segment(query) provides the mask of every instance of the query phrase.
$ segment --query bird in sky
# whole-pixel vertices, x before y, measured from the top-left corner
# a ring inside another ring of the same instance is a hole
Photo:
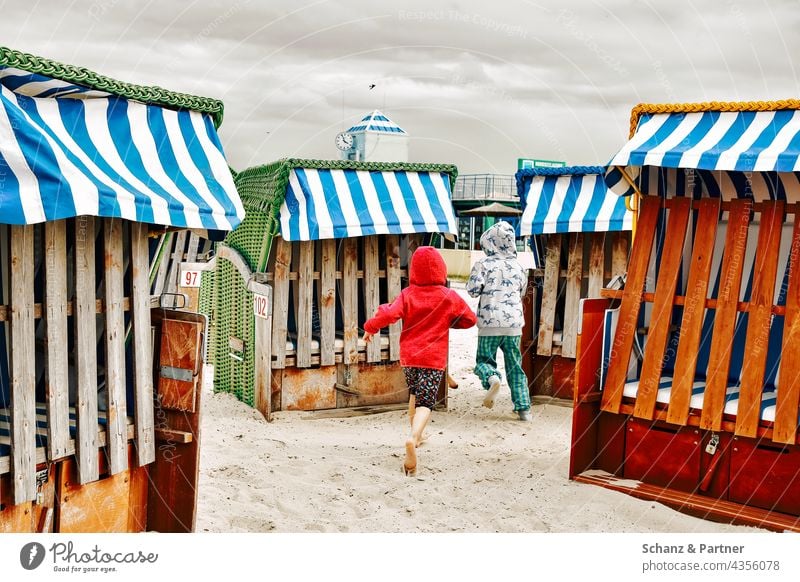
[[[376,86],[376,84],[370,84],[369,86],[369,90],[371,90],[375,88]]]

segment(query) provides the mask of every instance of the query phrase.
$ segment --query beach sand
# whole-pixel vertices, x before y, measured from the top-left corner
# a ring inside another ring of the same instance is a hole
[[[510,394],[505,382],[493,410],[482,407],[483,391],[472,371],[478,329],[451,331],[450,368],[460,388],[450,390],[448,411],[434,411],[427,432],[429,439],[418,449],[419,467],[416,477],[405,477],[401,471],[408,420],[405,411],[339,419],[308,419],[304,412],[278,412],[268,425],[259,413],[227,394],[204,394],[197,532],[504,532],[760,532],[765,530],[721,524],[684,515],[660,504],[568,480],[571,413],[569,403],[560,401],[534,404],[532,423],[520,422],[512,412]]]

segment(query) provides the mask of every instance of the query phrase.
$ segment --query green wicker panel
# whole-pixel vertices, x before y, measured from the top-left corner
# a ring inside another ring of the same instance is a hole
[[[213,347],[215,372],[214,391],[232,393],[240,400],[251,406],[254,406],[254,319],[252,309],[252,297],[238,271],[229,261],[219,258],[217,264],[216,307],[215,327]],[[243,341],[244,351],[238,352],[231,344],[231,339]]]

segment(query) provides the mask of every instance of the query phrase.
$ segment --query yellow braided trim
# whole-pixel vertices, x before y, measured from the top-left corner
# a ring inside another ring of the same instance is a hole
[[[774,111],[792,109],[800,109],[800,100],[796,99],[785,99],[787,100],[769,101],[723,102],[682,103],[652,104],[640,103],[633,108],[631,114],[629,139],[633,137],[637,128],[640,116],[644,114],[671,113],[689,113],[713,111],[727,112],[754,111]]]

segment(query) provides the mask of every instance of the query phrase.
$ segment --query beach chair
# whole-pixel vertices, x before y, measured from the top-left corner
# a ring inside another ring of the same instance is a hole
[[[638,213],[624,290],[603,292],[605,299],[584,300],[578,341],[570,477],[665,503],[703,517],[782,530],[800,530],[800,448],[797,441],[800,392],[797,364],[800,303],[800,185],[793,167],[800,152],[791,146],[800,128],[794,120],[797,101],[755,104],[703,104],[635,107],[631,140],[611,162],[605,179],[613,190],[638,197]],[[637,340],[644,345],[640,355],[632,349]]]
[[[125,84],[92,72],[0,47],[0,128],[0,314],[0,532],[184,532],[194,530],[199,462],[200,385],[206,322],[204,316],[151,307],[151,235],[173,229],[231,230],[244,214],[216,133],[223,105],[218,101]]]

